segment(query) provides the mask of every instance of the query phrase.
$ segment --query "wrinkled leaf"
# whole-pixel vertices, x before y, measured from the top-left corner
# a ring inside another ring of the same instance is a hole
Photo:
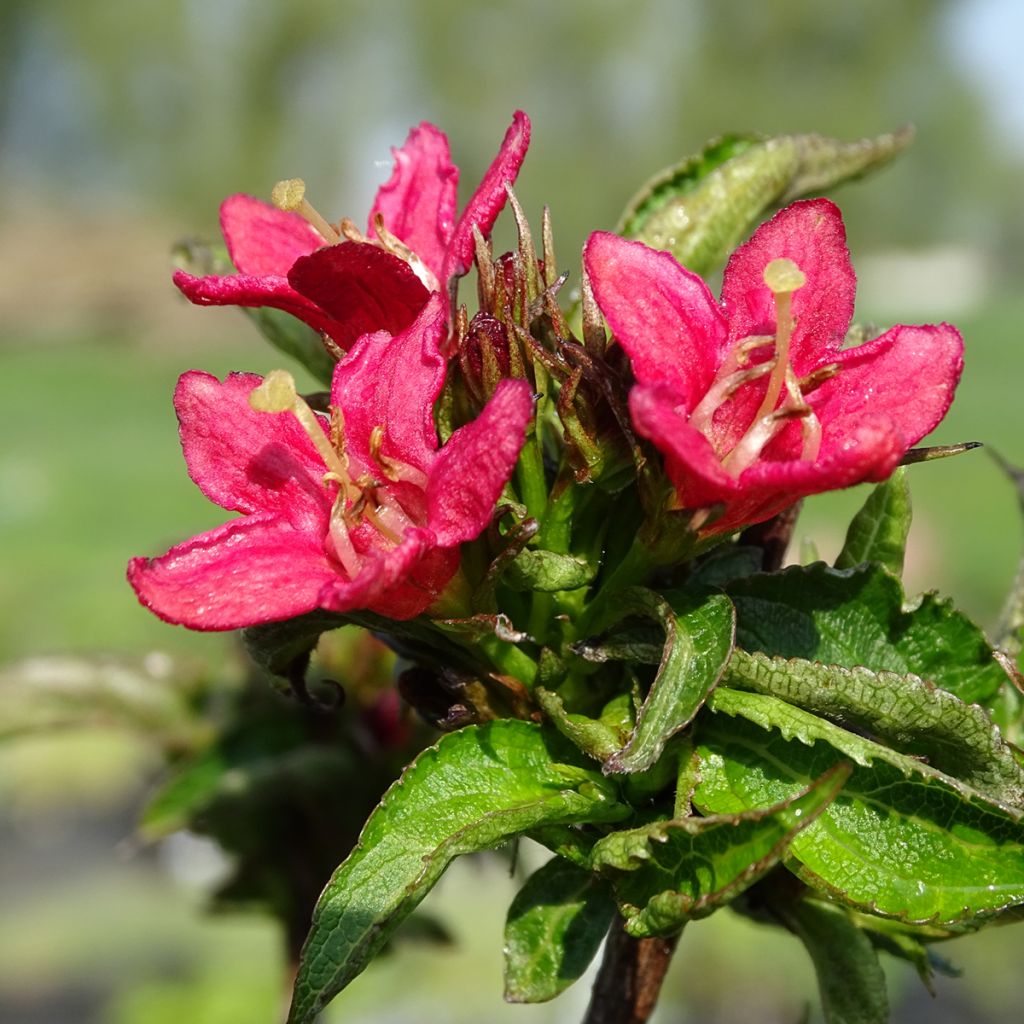
[[[631,200],[615,232],[672,253],[681,264],[703,276],[720,266],[727,256],[771,207],[781,206],[802,195],[820,192],[885,165],[910,142],[910,131],[904,130],[848,144],[814,135],[752,136],[728,136],[710,143],[700,154],[657,175]]]
[[[957,695],[964,703],[985,702],[996,695],[1006,678],[981,630],[948,602],[930,594],[924,595],[916,607],[904,611],[901,583],[879,565],[837,570],[819,563],[736,580],[727,587],[737,612],[737,645],[747,650],[853,668],[860,665],[903,674],[913,673]]]
[[[614,799],[614,790],[600,774],[572,763],[579,756],[562,738],[524,721],[503,720],[449,734],[418,757],[388,792],[367,823],[356,848],[335,873],[319,901],[299,966],[289,1024],[308,1024],[329,1001],[363,970],[394,930],[427,893],[456,855],[496,846],[511,836],[547,825],[618,820],[630,811]]]
[[[1004,803],[1024,807],[1024,771],[985,711],[979,705],[967,705],[951,694],[914,675],[872,671],[862,667],[852,669],[795,659],[788,660],[736,650],[722,679],[726,685],[778,697],[803,709],[882,740],[906,754],[925,759],[929,765]]]
[[[614,880],[616,898],[627,921],[625,931],[637,938],[674,934],[691,920],[709,915],[761,878],[778,863],[796,834],[811,824],[840,791],[851,769],[848,765],[838,765],[800,795],[768,809],[731,815],[661,821],[626,831],[615,832],[598,841],[592,852],[593,869],[609,873]]]
[[[790,849],[800,875],[808,884],[856,906],[909,921],[964,927],[1024,900],[1024,832],[1018,811],[997,804],[916,760],[865,740],[774,698],[719,688],[711,704],[714,711],[738,716],[725,722],[718,713],[702,720],[698,745],[699,779],[693,804],[705,814],[729,814],[772,806],[804,789],[812,780],[847,756],[857,765],[843,791],[814,824],[794,838]]]
[[[630,588],[618,600],[617,616],[646,615],[658,620],[665,632],[665,644],[656,676],[639,712],[632,735],[625,747],[608,758],[604,767],[605,773],[628,773],[644,771],[658,759],[667,741],[691,721],[720,677],[732,648],[734,624],[731,602],[721,593],[675,592],[664,597],[640,588]]]
[[[505,571],[504,580],[513,590],[551,592],[576,589],[590,583],[595,576],[595,568],[584,559],[542,550],[527,549],[520,552]]]
[[[785,918],[787,926],[801,939],[815,966],[826,1024],[885,1024],[890,1019],[885,976],[879,963],[876,951],[869,937],[857,927],[842,908],[811,900],[802,900],[788,909]]]
[[[505,1000],[514,1003],[536,1003],[552,999],[576,981],[589,966],[616,914],[616,907],[605,881],[557,856],[531,875],[510,906],[505,927],[504,963]]]
[[[876,486],[850,523],[844,545],[835,562],[836,569],[850,568],[862,563],[873,562],[881,564],[896,576],[902,575],[906,544],[911,522],[911,498],[905,468],[899,467],[888,480]]]
[[[582,751],[602,763],[619,751],[626,742],[632,728],[631,699],[629,694],[620,695],[604,709],[601,718],[593,719],[583,715],[567,713],[561,698],[557,694],[542,687],[537,687],[533,694],[537,702],[556,728]]]

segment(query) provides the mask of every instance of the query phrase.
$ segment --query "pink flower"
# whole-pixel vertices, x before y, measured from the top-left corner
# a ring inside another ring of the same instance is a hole
[[[908,449],[937,425],[947,411],[962,369],[962,338],[953,326],[896,326],[873,341],[848,349],[841,348],[853,313],[855,284],[840,213],[832,203],[821,198],[792,204],[762,226],[731,257],[725,273],[720,307],[701,278],[679,265],[670,254],[602,232],[590,236],[585,251],[585,265],[598,303],[614,335],[630,356],[636,383],[628,399],[634,426],[664,454],[679,508],[723,510],[705,527],[708,533],[724,532],[769,518],[803,496],[888,477]]]
[[[332,417],[328,424],[295,395],[292,379],[280,370],[264,379],[252,374],[232,374],[223,382],[197,370],[182,375],[174,397],[188,472],[210,500],[242,515],[153,559],[135,558],[129,564],[128,577],[143,604],[165,620],[201,630],[224,630],[291,618],[319,607],[338,612],[364,608],[397,619],[408,619],[428,609],[459,569],[458,545],[477,536],[490,521],[497,500],[516,463],[533,406],[526,382],[504,380],[478,418],[460,429],[439,449],[432,408],[444,381],[445,364],[437,348],[447,332],[443,296],[434,295],[409,329],[395,336],[382,332],[362,336],[336,367],[331,394]]]
[[[191,301],[203,305],[269,306],[282,309],[329,336],[340,348],[347,349],[360,335],[381,329],[396,335],[411,324],[433,290],[446,291],[453,280],[467,272],[473,261],[475,225],[486,238],[507,199],[506,185],[515,181],[528,147],[531,124],[524,113],[516,111],[497,156],[460,216],[456,221],[457,167],[451,163],[446,135],[426,121],[410,131],[404,147],[393,150],[395,162],[391,179],[378,190],[364,237],[347,221],[339,228],[327,222],[306,202],[301,181],[280,182],[274,197],[283,209],[244,194],[229,196],[221,206],[220,223],[237,274],[197,277],[178,270],[173,281]]]

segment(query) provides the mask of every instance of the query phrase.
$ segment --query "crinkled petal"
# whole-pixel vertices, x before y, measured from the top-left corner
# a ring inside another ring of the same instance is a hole
[[[441,279],[444,283],[451,277],[464,275],[473,263],[474,247],[473,229],[474,223],[484,237],[488,237],[499,214],[507,200],[506,186],[514,183],[527,152],[530,138],[530,122],[525,112],[516,111],[496,157],[485,174],[480,184],[466,205],[455,228],[443,268]]]
[[[318,306],[295,291],[284,277],[270,276],[259,277],[241,274],[196,277],[180,270],[173,274],[173,282],[190,301],[198,305],[216,306],[269,307],[280,309],[307,323],[316,330],[329,334],[341,344],[339,337],[348,339],[349,331],[323,312]]]
[[[245,513],[274,513],[297,527],[324,532],[331,502],[322,481],[326,468],[312,443],[294,416],[288,413],[260,413],[249,407],[249,394],[263,379],[255,374],[230,374],[222,384],[215,376],[193,370],[181,375],[174,396],[182,445],[190,476],[209,499],[229,510]]]
[[[377,213],[383,216],[385,228],[413,250],[439,280],[442,273],[444,258],[454,231],[457,202],[458,169],[451,161],[446,135],[433,125],[424,122],[411,130],[403,147],[392,150],[395,162],[391,178],[379,189],[369,217],[368,235],[376,238],[374,224]]]
[[[445,363],[438,350],[447,330],[443,295],[433,293],[412,325],[393,336],[383,331],[363,336],[334,370],[331,404],[342,411],[345,425],[346,446],[350,456],[367,468],[372,465],[371,436],[376,427],[384,427],[379,453],[426,472],[433,461],[437,447],[437,436],[433,418],[433,405],[444,383]]]
[[[828,425],[822,442],[840,443],[847,432],[853,432],[866,415],[884,415],[895,425],[909,448],[938,425],[950,406],[963,366],[963,340],[957,329],[947,323],[935,326],[896,326],[872,342],[839,353],[833,361],[839,364],[839,372],[808,397],[821,422]]]
[[[442,559],[450,573],[440,584],[436,576],[420,581],[416,569],[434,545],[431,533],[421,528],[413,528],[406,531],[400,544],[393,547],[381,548],[366,555],[363,567],[353,579],[347,579],[339,574],[323,585],[318,598],[319,605],[329,610],[341,612],[359,608],[366,608],[392,618],[403,619],[414,617],[434,601],[441,588],[455,573],[458,563],[457,552],[454,567],[448,564],[449,560]]]
[[[503,380],[479,416],[455,432],[441,450],[431,472],[427,487],[428,523],[439,545],[447,547],[475,538],[490,522],[496,502],[513,471],[525,438],[525,432],[533,410],[533,402],[528,383],[520,380]]]
[[[426,302],[429,293],[406,262],[374,245],[354,242],[344,242],[320,250],[296,261],[288,275],[289,283],[295,290],[322,310],[335,323],[330,336],[346,350],[361,335],[383,329],[395,335],[411,324]]]
[[[239,518],[172,548],[166,555],[155,559],[135,558],[129,563],[127,577],[142,603],[162,619],[196,630],[227,630],[290,618],[316,609],[319,592],[336,573],[325,556],[320,536],[293,529],[287,522],[268,516],[248,516]]]
[[[896,424],[884,416],[877,416],[852,426],[838,438],[831,435],[828,427],[824,426],[821,452],[814,462],[800,459],[778,461],[762,458],[738,477],[734,499],[727,501],[725,514],[711,524],[710,532],[725,532],[752,523],[764,521],[806,496],[844,488],[866,481],[882,481],[893,472],[906,450],[907,445]]]
[[[793,294],[792,311],[796,321],[789,353],[796,372],[801,376],[841,346],[853,314],[856,281],[847,246],[844,225],[838,208],[826,199],[815,199],[792,203],[759,228],[749,241],[735,251],[725,270],[722,297],[729,323],[729,337],[733,342],[751,335],[775,335],[776,321],[773,296],[763,277],[766,265],[774,259],[784,257],[794,261],[806,277],[806,283]]]
[[[671,387],[692,410],[707,390],[724,355],[727,333],[726,320],[703,280],[680,265],[671,255],[603,231],[591,235],[584,249],[584,265],[596,300],[615,337],[630,357],[638,383]]]
[[[285,277],[295,260],[314,251],[326,243],[305,219],[296,213],[281,210],[250,195],[236,194],[225,199],[220,208],[220,225],[233,263],[240,273],[247,275]]]
[[[630,415],[639,434],[651,440],[666,457],[666,470],[678,492],[684,507],[694,508],[707,506],[726,499],[735,492],[735,480],[724,468],[707,438],[686,421],[685,406],[680,404],[678,395],[666,387],[638,385],[631,390],[629,397]]]

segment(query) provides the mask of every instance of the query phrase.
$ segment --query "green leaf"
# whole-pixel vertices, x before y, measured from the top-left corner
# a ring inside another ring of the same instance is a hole
[[[511,588],[523,591],[553,592],[577,589],[590,583],[595,575],[595,567],[582,558],[541,550],[526,549],[519,553],[506,569],[503,579]]]
[[[730,601],[722,594],[677,591],[663,597],[643,588],[629,588],[617,600],[616,618],[641,614],[654,618],[661,623],[666,639],[657,673],[640,711],[631,737],[625,746],[606,760],[604,768],[605,773],[630,773],[644,771],[653,765],[672,736],[691,722],[720,677],[732,649],[734,626],[733,610]]]
[[[280,310],[264,307],[244,309],[265,339],[281,352],[297,361],[309,371],[317,381],[329,386],[332,379],[336,359],[326,350],[323,338],[319,333],[297,318]]]
[[[981,630],[948,602],[927,593],[915,607],[904,611],[902,585],[888,571],[875,564],[839,571],[818,563],[806,567],[794,566],[777,573],[754,575],[726,587],[737,612],[737,645],[747,650],[852,668],[856,666],[920,676],[953,693],[966,703],[985,702],[996,696],[1006,678]]]
[[[813,713],[879,738],[902,752],[926,760],[929,765],[1004,803],[1024,807],[1024,771],[985,710],[975,704],[967,705],[952,694],[914,675],[872,671],[861,666],[852,669],[795,659],[770,658],[762,653],[751,654],[737,649],[731,659],[722,681],[729,686],[772,695]]]
[[[364,828],[358,846],[332,877],[318,903],[299,966],[289,1024],[306,1024],[367,965],[391,934],[434,885],[454,856],[496,846],[511,836],[547,825],[620,820],[630,809],[615,800],[613,786],[598,773],[576,765],[577,753],[560,737],[524,721],[504,720],[451,733],[419,756],[389,791]]]
[[[241,631],[242,640],[251,658],[263,669],[275,676],[287,677],[292,666],[309,655],[316,646],[321,634],[346,624],[346,618],[336,613],[321,611],[316,611],[287,620],[249,627]]]
[[[885,977],[874,947],[868,936],[857,927],[843,909],[806,898],[788,908],[784,918],[787,925],[803,942],[815,966],[825,1019],[828,1024],[885,1024],[890,1019]]]
[[[711,143],[699,154],[657,175],[631,200],[616,230],[619,234],[671,252],[680,263],[702,276],[717,268],[769,209],[811,192],[819,192],[883,166],[909,143],[910,133],[903,131],[847,144],[814,135],[787,135],[765,138],[754,136],[728,136]]]
[[[838,794],[851,770],[850,765],[838,765],[804,792],[769,809],[729,815],[661,821],[630,830],[612,833],[596,843],[592,852],[593,869],[612,875],[621,911],[627,920],[626,931],[637,938],[674,934],[689,921],[703,917],[727,903],[771,870],[785,853],[795,835],[810,825]]]
[[[694,805],[705,814],[730,814],[772,806],[797,793],[846,756],[858,764],[840,796],[790,845],[797,872],[808,884],[857,907],[908,921],[962,927],[1024,901],[1024,834],[1019,811],[1000,805],[915,759],[866,740],[771,697],[718,688],[709,705],[717,714],[701,720],[698,745],[699,782],[693,797]],[[721,721],[721,714],[745,716],[727,722]]]
[[[568,738],[582,751],[602,763],[620,750],[626,742],[632,729],[631,694],[618,695],[604,710],[600,719],[593,719],[583,715],[567,713],[560,695],[539,686],[533,691],[536,701],[558,731]]]
[[[862,563],[873,562],[881,564],[896,576],[902,575],[906,543],[911,522],[911,498],[904,467],[898,467],[889,479],[874,488],[865,503],[850,523],[844,545],[835,562],[836,569],[850,568]]]
[[[504,954],[505,1000],[514,1003],[535,1003],[550,1000],[566,989],[584,973],[595,955],[616,914],[616,907],[605,882],[590,872],[556,857],[530,876],[509,907],[505,931]]]

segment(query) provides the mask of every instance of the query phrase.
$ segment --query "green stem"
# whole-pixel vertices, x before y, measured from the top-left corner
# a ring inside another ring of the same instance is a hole
[[[536,679],[538,668],[535,660],[516,646],[495,636],[484,636],[478,641],[478,645],[499,672],[517,679],[528,687],[532,686]]]

